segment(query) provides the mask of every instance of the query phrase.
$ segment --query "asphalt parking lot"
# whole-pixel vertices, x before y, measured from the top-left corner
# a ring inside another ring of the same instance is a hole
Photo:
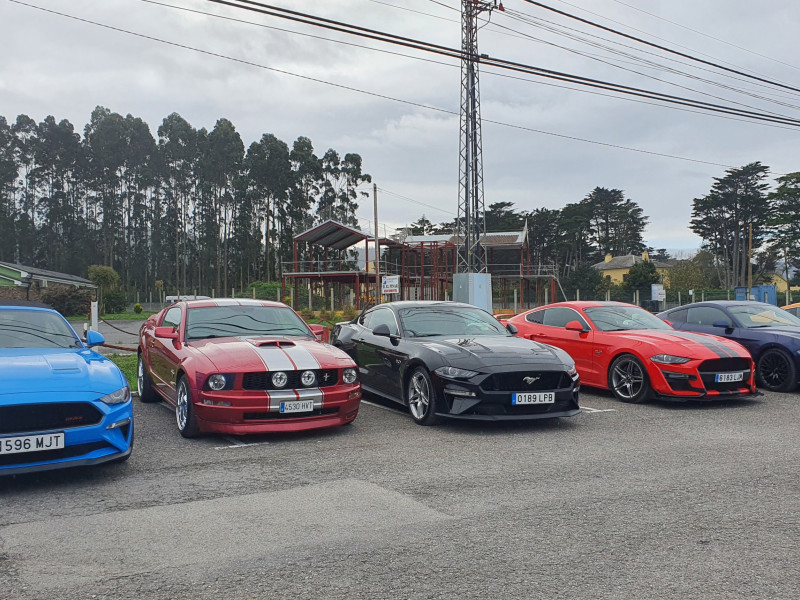
[[[368,401],[353,425],[326,432],[287,436],[181,438],[165,405],[136,404],[136,447],[128,463],[0,479],[0,598],[115,598],[200,599],[301,598],[491,598],[793,599],[800,596],[797,560],[800,548],[799,395],[767,394],[753,401],[700,405],[658,403],[625,406],[604,393],[582,393],[583,414],[570,419],[524,424],[448,424],[437,429],[415,426],[407,414]]]

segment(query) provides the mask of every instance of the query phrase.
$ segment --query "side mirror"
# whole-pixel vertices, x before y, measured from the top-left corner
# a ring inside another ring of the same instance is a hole
[[[506,328],[512,335],[516,335],[518,333],[518,329],[514,324],[510,323],[506,323]]]
[[[571,331],[585,332],[587,331],[579,321],[575,320],[566,323],[565,329]]]
[[[176,340],[178,339],[178,333],[176,329],[172,327],[156,327],[154,333],[155,337]]]
[[[719,320],[721,321],[714,321],[712,324],[713,327],[717,327],[726,329],[728,328],[732,328],[732,326],[729,322]]]
[[[105,340],[104,336],[100,333],[94,330],[88,330],[86,334],[86,338],[85,342],[88,347],[91,347],[104,344]]]
[[[309,324],[308,326],[312,332],[315,336],[317,340],[323,340],[326,327],[320,324]]]
[[[377,336],[390,337],[391,335],[388,325],[384,324],[379,324],[373,329],[372,333]]]

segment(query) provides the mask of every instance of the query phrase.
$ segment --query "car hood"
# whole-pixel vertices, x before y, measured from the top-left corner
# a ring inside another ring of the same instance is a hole
[[[333,368],[341,368],[355,365],[351,358],[341,350],[328,344],[319,342],[311,338],[294,336],[257,336],[259,337],[209,339],[190,342],[188,346],[208,360],[220,372],[249,372],[269,370],[283,370]]]
[[[522,338],[501,336],[480,336],[471,338],[438,338],[423,342],[426,347],[441,354],[452,366],[470,365],[474,368],[476,360],[488,366],[496,366],[522,364],[528,365],[534,362],[561,366],[574,364],[572,360],[567,353],[557,348]]]
[[[736,356],[749,357],[749,352],[737,342],[713,335],[693,332],[665,330],[627,330],[615,332],[605,332],[611,335],[618,335],[623,338],[629,343],[636,343],[650,346],[654,354],[674,354],[691,358],[707,359],[712,358],[726,358],[732,355]]]
[[[11,394],[43,392],[65,393],[79,391],[93,392],[101,396],[115,391],[128,384],[118,367],[110,360],[88,349],[39,349],[16,348],[0,350],[0,399]]]

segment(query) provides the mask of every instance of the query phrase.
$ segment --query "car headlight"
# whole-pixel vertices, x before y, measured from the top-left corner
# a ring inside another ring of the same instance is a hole
[[[130,387],[126,386],[115,391],[100,398],[100,402],[101,401],[109,405],[113,405],[120,404],[127,402],[131,399],[131,393],[129,388]]]
[[[568,366],[567,374],[571,377],[575,377],[578,373],[576,368],[574,364],[569,367]]]
[[[659,354],[651,357],[651,361],[661,364],[683,364],[692,360],[689,358],[665,354]]]
[[[227,380],[225,374],[214,374],[209,377],[208,382],[208,386],[211,390],[218,391],[223,390],[227,384]]]
[[[466,379],[478,375],[478,373],[474,371],[459,368],[450,366],[444,366],[436,369],[435,373],[442,377],[458,379]]]
[[[272,375],[272,384],[277,388],[282,388],[286,385],[288,381],[288,375],[284,372],[277,372]]]
[[[302,373],[301,378],[301,382],[304,386],[309,387],[315,384],[316,380],[316,376],[313,371],[307,370]]]
[[[357,373],[356,369],[352,368],[346,368],[343,372],[343,381],[347,384],[351,384],[357,381]]]

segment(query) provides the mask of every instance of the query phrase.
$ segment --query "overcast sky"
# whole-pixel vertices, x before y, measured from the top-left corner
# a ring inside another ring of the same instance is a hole
[[[48,115],[71,121],[80,133],[96,105],[146,120],[154,136],[164,117],[175,111],[197,128],[212,129],[219,117],[231,120],[247,146],[269,132],[290,144],[300,135],[310,138],[319,157],[328,149],[359,153],[379,189],[381,233],[425,216],[435,223],[452,219],[457,211],[460,72],[458,62],[199,0],[24,0],[0,0],[0,32],[5,56],[0,63],[0,114],[12,121],[23,112],[39,122]],[[688,228],[693,198],[704,195],[725,170],[759,160],[778,175],[800,170],[799,131],[589,93],[571,85],[487,68],[481,70],[485,203],[512,201],[516,209],[557,208],[582,200],[595,186],[620,189],[651,219],[644,238],[650,246],[686,253],[702,243]],[[495,12],[479,34],[479,51],[496,58],[677,95],[796,117],[799,110],[698,81],[698,76],[786,104],[800,105],[798,93],[720,74],[718,69],[703,70],[651,48],[649,58],[662,66],[647,67],[608,48],[644,58],[644,46],[562,17],[521,0],[504,0],[506,13]],[[546,0],[547,5],[691,55],[799,88],[800,4],[795,0],[638,0]],[[460,0],[273,0],[274,5],[455,48],[460,47]],[[552,23],[601,44],[600,48],[545,29]],[[371,229],[372,193],[357,210],[363,229]],[[690,73],[694,79],[673,75],[666,67]],[[526,15],[540,20],[538,26],[522,20]]]

